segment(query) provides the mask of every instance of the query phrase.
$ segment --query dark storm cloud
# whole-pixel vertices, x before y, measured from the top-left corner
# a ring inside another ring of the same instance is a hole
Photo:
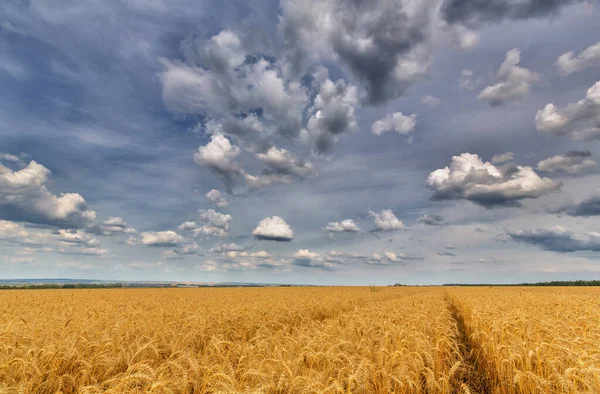
[[[600,196],[594,196],[576,203],[568,204],[561,207],[551,212],[555,213],[564,214],[571,216],[577,217],[581,217],[600,216]]]
[[[402,95],[413,82],[424,77],[429,60],[426,48],[429,44],[429,34],[433,18],[431,10],[435,5],[428,0],[408,5],[401,1],[378,0],[369,2],[329,0],[318,3],[302,0],[284,0],[281,5],[282,11],[280,30],[283,34],[286,48],[286,58],[292,73],[303,74],[309,66],[320,58],[334,58],[353,75],[363,88],[365,94],[364,99],[367,104],[377,105]]]
[[[534,18],[540,18],[552,16],[558,14],[563,7],[582,2],[584,0],[521,0],[517,1],[511,0],[446,0],[443,4],[441,10],[443,18],[448,22],[452,24],[457,23],[462,23],[467,25],[476,26],[486,23],[497,23],[507,20],[524,20]]]
[[[523,243],[537,246],[545,250],[560,252],[593,251],[600,251],[600,233],[577,234],[569,231],[557,225],[555,228],[549,229],[521,230],[507,230],[507,234],[515,241]]]

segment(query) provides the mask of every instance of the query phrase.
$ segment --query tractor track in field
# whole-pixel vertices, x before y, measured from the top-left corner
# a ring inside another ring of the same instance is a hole
[[[469,335],[466,322],[463,314],[456,302],[450,297],[446,295],[446,302],[452,318],[456,325],[457,331],[455,335],[456,342],[463,360],[463,365],[460,377],[453,392],[459,393],[463,393],[467,392],[481,394],[492,394],[492,384],[491,379],[484,365],[481,361],[479,350],[473,343]],[[464,390],[466,386],[469,390]]]

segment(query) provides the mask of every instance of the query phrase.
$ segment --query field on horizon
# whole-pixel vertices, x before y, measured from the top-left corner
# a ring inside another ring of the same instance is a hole
[[[105,289],[49,290],[0,290],[0,393],[391,393],[600,393],[600,288],[567,287],[337,287],[293,288]]]

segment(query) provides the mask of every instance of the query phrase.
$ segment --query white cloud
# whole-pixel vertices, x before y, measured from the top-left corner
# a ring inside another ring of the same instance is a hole
[[[404,261],[421,260],[425,259],[421,256],[412,254],[399,254],[394,252],[388,251],[384,251],[383,254],[373,253],[363,261],[366,265],[386,265],[403,263]]]
[[[478,99],[487,102],[493,106],[503,105],[508,103],[521,101],[529,92],[531,83],[540,80],[539,74],[518,66],[520,59],[520,51],[517,49],[513,49],[507,52],[506,57],[499,69],[495,78],[496,83],[487,87],[478,95]]]
[[[388,209],[384,209],[378,212],[369,211],[369,215],[374,218],[374,222],[376,227],[378,231],[388,231],[401,230],[406,228],[403,222],[397,218],[392,210]]]
[[[600,63],[600,41],[582,51],[576,56],[573,51],[565,53],[558,57],[555,63],[562,75],[568,75],[570,74]]]
[[[352,219],[347,219],[340,222],[329,222],[325,229],[326,231],[333,232],[359,232],[360,228],[356,225]]]
[[[53,252],[61,254],[78,255],[88,255],[103,256],[108,254],[107,250],[100,247],[100,243],[97,238],[81,229],[61,229],[54,231],[50,231],[43,229],[33,231],[25,227],[22,223],[0,220],[0,242],[5,242],[20,246],[22,254],[31,254],[35,252]]]
[[[131,234],[136,233],[136,230],[130,227],[122,217],[110,217],[101,224],[102,225],[96,226],[91,226],[85,230],[88,231],[106,236],[112,236],[122,234]]]
[[[240,148],[234,145],[224,136],[220,134],[211,135],[211,140],[204,146],[199,147],[197,152],[194,155],[194,160],[199,164],[206,166],[218,174],[223,180],[230,192],[236,178],[245,172],[235,160],[235,159],[241,152]]]
[[[259,223],[252,233],[257,238],[263,240],[286,241],[291,241],[294,237],[294,233],[292,229],[285,221],[285,220],[278,216],[274,216],[272,217],[268,217],[260,221]]]
[[[180,247],[179,248],[166,251],[163,253],[163,257],[170,260],[177,259],[181,259],[187,256],[194,255],[202,255],[202,250],[196,242],[192,242],[194,243],[187,244]]]
[[[463,199],[468,200],[485,207],[518,204],[518,201],[527,198],[536,198],[559,189],[563,185],[548,178],[540,178],[531,167],[521,166],[497,167],[488,162],[483,162],[477,154],[464,153],[453,157],[450,166],[433,171],[429,176],[426,182],[428,187],[434,191],[433,199],[442,200]]]
[[[247,185],[249,189],[258,189],[264,187],[269,186],[275,183],[280,183],[287,184],[291,183],[291,179],[287,176],[284,176],[276,174],[265,174],[256,176],[246,173],[245,172],[244,177]]]
[[[33,245],[46,244],[51,241],[51,235],[40,231],[36,232],[31,232],[21,223],[11,222],[13,221],[0,220],[0,240],[18,244],[26,244]]]
[[[278,259],[274,257],[266,251],[262,250],[251,252],[247,251],[243,248],[233,244],[222,244],[212,249],[211,252],[220,254],[218,261],[218,265],[215,265],[215,270],[226,271],[241,271],[260,268],[275,269],[283,269],[289,267],[289,261],[282,259]]]
[[[99,245],[99,241],[94,237],[81,230],[69,230],[61,229],[57,231],[56,240],[63,244],[81,244],[86,246],[91,247]]]
[[[547,104],[543,109],[538,111],[535,118],[537,129],[545,133],[556,136],[568,136],[572,139],[577,140],[596,140],[600,139],[600,80],[587,90],[586,97],[576,103],[560,108],[552,103]]]
[[[186,221],[177,227],[178,230],[180,231],[184,231],[193,230],[197,228],[197,223],[194,221]]]
[[[243,251],[246,249],[245,248],[234,243],[224,244],[226,243],[220,243],[211,249],[211,252],[220,253],[230,251]]]
[[[578,174],[589,168],[597,166],[597,164],[594,160],[590,159],[591,153],[588,151],[572,151],[561,155],[557,155],[540,161],[537,165],[538,170],[553,172],[564,172],[570,174]]]
[[[445,30],[449,33],[452,44],[459,49],[464,50],[468,50],[472,49],[476,46],[479,41],[479,36],[477,32],[470,29],[461,24],[453,24],[447,26]]]
[[[495,155],[492,157],[491,162],[493,164],[499,164],[514,160],[514,153],[512,152],[506,152],[501,154]]]
[[[441,102],[442,101],[438,98],[434,96],[428,95],[426,95],[421,98],[421,102],[426,105],[427,105],[432,108],[434,108],[438,106]]]
[[[384,133],[393,131],[399,134],[406,135],[415,128],[416,123],[417,119],[417,115],[415,114],[408,116],[403,115],[402,112],[397,112],[392,114],[388,114],[385,118],[378,120],[372,124],[371,130],[373,134],[380,135]]]
[[[294,265],[303,267],[316,268],[327,270],[334,270],[339,268],[339,260],[329,258],[318,253],[311,252],[307,249],[300,249],[292,256]]]
[[[219,213],[212,209],[207,210],[199,210],[199,218],[203,221],[211,224],[219,228],[228,229],[229,222],[233,219],[231,215]]]
[[[214,226],[214,225],[207,224],[193,230],[194,235],[198,237],[204,236],[208,236],[227,237],[229,232],[225,229]]]
[[[215,236],[224,237],[228,235],[229,223],[233,218],[231,215],[219,213],[212,209],[207,210],[199,210],[199,219],[206,224],[193,230],[195,236]]]
[[[69,227],[82,227],[96,218],[96,212],[88,209],[86,201],[79,193],[62,193],[58,196],[54,195],[47,189],[46,185],[52,172],[42,165],[32,160],[24,168],[14,171],[0,164],[0,217],[10,218],[14,220],[42,224],[48,224]]]
[[[219,207],[223,208],[228,206],[229,204],[229,200],[224,197],[222,197],[221,193],[217,190],[216,189],[212,189],[205,195],[206,199],[217,205]]]
[[[271,146],[265,152],[261,152],[256,155],[258,159],[269,167],[268,173],[285,176],[290,175],[300,178],[304,178],[310,175],[313,170],[313,164],[302,159],[290,152],[284,149]]]
[[[171,230],[166,231],[152,232],[142,232],[140,242],[144,245],[148,246],[163,247],[171,247],[176,246],[184,242],[184,238],[182,236]]]
[[[0,153],[0,161],[17,162],[19,162],[21,159],[18,157],[14,155],[6,153]]]
[[[219,175],[225,184],[227,191],[231,192],[238,178],[242,178],[250,189],[255,189],[268,186],[274,183],[291,183],[291,176],[298,178],[304,178],[312,172],[314,166],[309,162],[301,159],[287,150],[271,147],[265,151],[259,153],[255,156],[269,167],[261,175],[255,176],[248,173],[234,160],[241,152],[240,148],[234,145],[225,137],[221,134],[214,134],[208,144],[200,147],[194,156],[196,162],[208,167]],[[207,198],[216,198],[217,205],[226,206],[228,201],[211,191]]]

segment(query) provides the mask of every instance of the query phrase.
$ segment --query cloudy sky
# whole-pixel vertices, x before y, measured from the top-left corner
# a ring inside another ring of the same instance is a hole
[[[332,284],[434,284],[464,282],[510,283],[600,277],[600,8],[596,1],[476,0],[349,0],[226,0],[222,2],[179,0],[45,1],[10,0],[0,3],[0,278],[63,277],[126,280],[170,280]]]

